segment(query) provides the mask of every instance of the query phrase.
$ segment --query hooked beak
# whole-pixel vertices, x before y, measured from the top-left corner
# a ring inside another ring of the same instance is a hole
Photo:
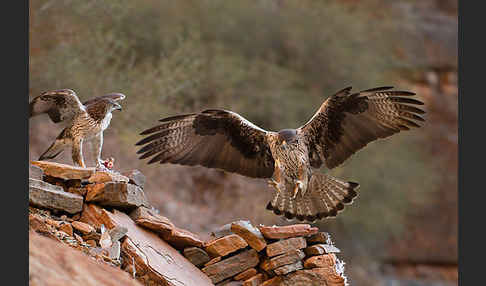
[[[282,142],[282,146],[286,146],[287,144],[286,140],[283,140]]]
[[[114,105],[114,109],[116,110],[120,110],[121,111],[122,110],[122,106],[121,105],[117,103],[117,104]]]

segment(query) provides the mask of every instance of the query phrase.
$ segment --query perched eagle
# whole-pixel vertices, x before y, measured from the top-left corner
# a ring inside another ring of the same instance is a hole
[[[283,215],[289,219],[313,221],[327,217],[333,217],[356,197],[359,184],[352,182],[345,182],[317,170],[324,164],[331,169],[341,164],[354,153],[372,141],[415,127],[420,127],[415,121],[425,121],[418,115],[426,112],[414,106],[424,104],[410,96],[416,95],[412,92],[392,90],[393,87],[379,87],[352,94],[350,86],[329,97],[306,124],[296,129],[285,129],[278,132],[267,131],[255,125],[236,113],[224,110],[206,110],[199,113],[179,115],[162,119],[160,124],[141,133],[141,135],[150,135],[135,144],[144,146],[138,152],[141,159],[155,155],[149,162],[171,163],[186,165],[200,165],[211,168],[217,168],[255,178],[270,178],[269,183],[277,190],[272,200],[268,203],[267,208],[278,215]]]
[[[118,93],[112,93],[93,98],[83,103],[81,103],[74,91],[69,89],[64,89],[60,90],[48,91],[36,97],[30,102],[30,117],[46,113],[54,123],[64,122],[67,127],[63,129],[49,148],[40,156],[39,160],[51,159],[57,156],[67,147],[72,146],[72,158],[75,165],[85,167],[82,146],[84,140],[91,140],[93,148],[93,153],[96,158],[96,167],[103,169],[104,162],[101,158],[101,153],[103,141],[103,131],[109,126],[112,116],[112,110],[122,110],[121,106],[117,101],[125,99],[125,95]]]

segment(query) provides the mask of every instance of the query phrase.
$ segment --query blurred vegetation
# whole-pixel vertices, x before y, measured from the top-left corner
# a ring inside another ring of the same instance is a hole
[[[375,10],[376,1],[366,9],[349,9],[338,1],[288,1],[266,0],[236,1],[215,0],[195,1],[132,1],[126,0],[102,1],[41,0],[30,2],[30,96],[34,97],[45,90],[68,88],[75,90],[82,100],[109,92],[122,92],[128,96],[123,103],[124,111],[115,115],[106,141],[119,149],[119,165],[133,165],[137,158],[133,144],[140,139],[139,132],[155,124],[159,118],[183,112],[194,112],[209,107],[233,110],[266,129],[296,128],[308,120],[326,97],[351,84],[355,90],[396,83],[392,70],[404,64],[396,53],[403,40],[395,31],[396,22],[383,11]],[[437,178],[430,168],[432,159],[420,149],[420,137],[427,132],[426,128],[374,143],[332,172],[335,176],[361,183],[360,194],[355,205],[349,206],[336,220],[320,222],[319,227],[336,233],[341,249],[346,242],[369,252],[376,249],[390,234],[402,231],[402,219],[409,209],[410,197],[419,196],[426,202]],[[164,188],[153,182],[147,192],[157,193],[160,188],[189,200],[194,189],[172,191],[180,183]],[[169,172],[161,166],[152,166],[146,173],[149,181],[158,182]],[[259,189],[248,186],[244,191],[258,197]],[[251,210],[265,212],[263,205],[251,206]],[[229,187],[225,192],[231,197],[233,190]],[[401,89],[410,89],[406,85],[397,87]]]

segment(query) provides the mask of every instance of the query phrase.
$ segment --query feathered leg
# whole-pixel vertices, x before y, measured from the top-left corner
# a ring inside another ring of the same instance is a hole
[[[86,167],[84,162],[82,150],[82,145],[83,139],[79,138],[75,138],[73,143],[72,150],[72,156],[73,162],[76,166],[80,166],[84,168]]]
[[[56,139],[44,153],[40,156],[38,160],[41,160],[52,159],[56,157],[61,153],[64,151],[65,147],[69,146],[72,143],[70,139],[66,137],[66,129],[64,129],[58,136]]]
[[[275,162],[275,168],[274,175],[272,179],[268,181],[269,185],[274,187],[278,192],[281,192],[281,188],[283,188],[285,187],[282,181],[282,171],[280,163],[278,159],[276,159]]]
[[[99,169],[104,169],[104,162],[101,158],[101,154],[103,142],[103,134],[104,133],[100,132],[92,139],[91,143],[93,156],[94,156],[94,160],[96,163],[96,168]]]

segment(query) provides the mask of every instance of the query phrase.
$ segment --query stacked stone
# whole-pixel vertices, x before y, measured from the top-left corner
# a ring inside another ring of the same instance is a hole
[[[193,247],[184,249],[184,254],[186,258],[208,275],[212,282],[216,285],[242,285],[246,286],[267,285],[345,285],[345,279],[342,275],[342,265],[334,255],[340,251],[335,247],[327,233],[317,231],[318,229],[307,224],[299,224],[287,226],[263,226],[255,227],[248,221],[241,220],[223,226],[212,234],[213,239],[204,243],[203,248]]]
[[[229,223],[212,233],[210,241],[203,241],[197,235],[178,227],[148,204],[143,191],[145,179],[137,170],[121,173],[106,171],[98,171],[93,168],[79,168],[57,163],[33,161],[29,173],[29,221],[31,230],[69,245],[93,257],[126,271],[144,285],[313,285],[345,285],[341,264],[334,254],[340,251],[333,246],[329,236],[306,223],[286,226],[254,226],[248,221],[242,220]]]
[[[142,283],[148,285],[213,285],[208,277],[183,256],[181,252],[186,248],[194,247],[199,248],[203,247],[203,242],[197,235],[173,225],[166,217],[159,215],[157,210],[149,206],[143,191],[145,177],[137,170],[120,173],[112,171],[98,171],[93,168],[80,168],[58,163],[39,161],[33,161],[29,173],[29,220],[30,230],[64,243],[89,255],[99,261],[105,262],[126,271]]]

